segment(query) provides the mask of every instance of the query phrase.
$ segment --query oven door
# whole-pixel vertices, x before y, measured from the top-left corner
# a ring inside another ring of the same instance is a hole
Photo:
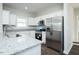
[[[35,38],[42,41],[42,33],[35,33]]]

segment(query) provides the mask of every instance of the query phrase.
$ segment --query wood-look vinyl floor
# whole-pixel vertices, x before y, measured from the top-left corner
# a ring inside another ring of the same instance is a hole
[[[73,46],[70,51],[69,54],[70,55],[79,55],[79,45],[73,45]]]
[[[59,55],[59,53],[49,48],[45,45],[42,45],[41,48],[41,55]]]

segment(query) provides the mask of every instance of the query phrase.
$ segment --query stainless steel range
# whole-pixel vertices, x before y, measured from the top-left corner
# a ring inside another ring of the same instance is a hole
[[[43,20],[42,20],[38,22],[38,26],[36,27],[35,38],[42,41],[42,32],[46,30],[45,25]]]

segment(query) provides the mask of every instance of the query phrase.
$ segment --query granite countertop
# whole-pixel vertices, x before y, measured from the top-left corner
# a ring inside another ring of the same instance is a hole
[[[4,39],[2,40],[0,40],[0,55],[5,55],[16,54],[14,53],[19,52],[25,49],[27,49],[35,46],[42,43],[40,42],[42,41],[37,40],[33,38],[31,38],[28,36],[24,37],[20,37],[16,38],[10,38],[4,37]]]
[[[7,27],[9,28],[5,29],[5,31],[10,32],[21,31],[35,31],[36,29],[36,27],[11,27],[13,28]]]

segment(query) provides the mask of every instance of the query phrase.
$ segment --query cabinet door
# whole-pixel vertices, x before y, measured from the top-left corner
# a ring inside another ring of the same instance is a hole
[[[38,25],[38,22],[39,20],[35,18],[30,17],[28,21],[28,25]]]
[[[17,18],[15,14],[10,14],[10,22],[9,20],[10,24],[11,25],[16,25],[16,22]]]
[[[46,43],[46,32],[42,32],[42,41],[45,45]]]
[[[28,49],[23,50],[18,53],[14,54],[15,55],[41,55],[41,44],[38,45],[33,47],[32,47]]]
[[[3,24],[9,24],[9,22],[10,12],[8,11],[3,11],[2,15],[3,19]]]
[[[36,18],[34,19],[35,25],[39,25],[38,24],[41,19],[40,18]]]
[[[34,19],[30,17],[28,19],[28,25],[34,25]]]
[[[34,40],[35,38],[35,31],[29,31],[30,38],[31,36]]]
[[[46,18],[46,26],[51,26],[52,24],[52,18]]]

